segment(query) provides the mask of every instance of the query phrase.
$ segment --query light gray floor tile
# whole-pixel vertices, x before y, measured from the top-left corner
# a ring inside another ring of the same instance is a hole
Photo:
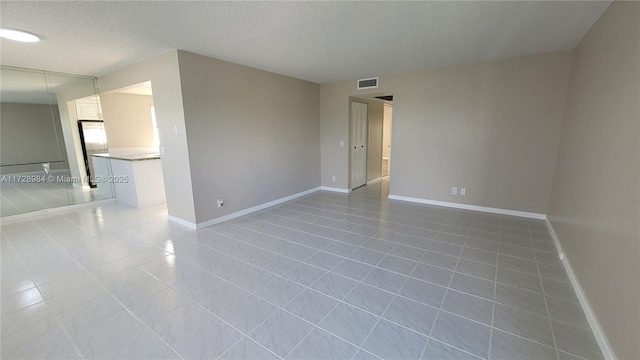
[[[540,278],[537,276],[528,274],[499,267],[497,274],[497,282],[527,290],[533,291],[537,292],[542,293],[542,288]]]
[[[403,296],[416,301],[439,308],[444,298],[446,292],[446,288],[441,286],[415,279],[410,278],[398,293]]]
[[[326,271],[322,269],[309,265],[305,264],[299,264],[299,265],[290,270],[282,275],[285,278],[303,285],[307,286],[313,283],[321,277]]]
[[[2,271],[2,357],[73,358],[151,358],[155,359],[200,358],[325,358],[336,359],[423,358],[427,359],[504,358],[557,358],[549,324],[550,320],[559,349],[557,359],[571,360],[602,357],[543,221],[386,200],[387,182],[360,188],[348,195],[322,191],[209,228],[193,230],[166,222],[166,206],[135,209],[114,204],[3,225],[0,242]],[[272,351],[245,336],[247,331]],[[490,351],[487,333],[493,333]],[[97,219],[106,226],[96,228]]]
[[[585,328],[590,327],[581,307],[578,303],[568,302],[549,297],[546,298],[549,315],[552,319],[564,322],[573,325]]]
[[[493,308],[493,302],[481,298],[456,291],[450,289],[447,293],[441,308],[449,312],[489,325],[491,325]]]
[[[462,252],[461,257],[462,258],[475,261],[492,265],[496,265],[497,261],[497,254],[493,252],[481,250],[465,247]]]
[[[355,353],[357,348],[341,339],[326,332],[316,327],[285,359],[296,360],[301,359],[325,359],[329,360],[336,359],[351,359]]]
[[[403,285],[407,278],[406,276],[385,270],[383,269],[375,268],[361,281],[367,284],[386,290],[390,292],[397,292]]]
[[[426,335],[428,335],[431,330],[434,321],[438,312],[437,308],[430,306],[402,297],[396,297],[391,303],[385,312],[382,317],[399,324]]]
[[[285,309],[302,318],[314,324],[318,324],[338,303],[338,301],[318,292],[311,290],[306,290],[286,305],[284,307]]]
[[[356,281],[334,273],[328,272],[317,281],[309,287],[313,289],[322,293],[338,299],[342,299],[345,296],[355,287],[357,283]]]
[[[586,328],[582,328],[553,320],[551,321],[556,341],[556,345],[558,349],[587,359],[603,359],[603,355],[598,345],[592,332]]]
[[[272,317],[268,319],[255,329],[249,336],[267,349],[281,357],[285,357],[308,333],[312,331],[314,327],[310,324],[295,316],[282,311],[277,311]]]
[[[331,271],[340,275],[359,281],[367,275],[373,268],[372,266],[363,263],[348,259],[344,259],[343,261],[331,269]]]
[[[349,257],[351,259],[364,263],[374,266],[386,255],[384,253],[361,247],[354,251]],[[380,240],[370,240],[368,243],[371,241],[382,241]]]
[[[354,307],[346,304],[340,303],[318,326],[329,332],[358,346],[365,340],[370,331],[377,322],[378,318]]]
[[[573,288],[571,284],[566,282],[559,281],[547,278],[541,278],[542,284],[544,291],[545,295],[551,297],[564,301],[574,302],[577,303],[578,301],[577,297]]]
[[[460,256],[461,252],[462,252],[463,248],[462,246],[453,244],[436,241],[433,241],[429,247],[427,251],[454,256]]]
[[[415,267],[411,274],[412,277],[439,285],[447,287],[449,284],[452,277],[453,273],[452,271],[428,265],[422,263],[418,263]]]
[[[201,306],[216,315],[221,313],[241,300],[245,297],[249,295],[249,293],[232,284],[225,283],[197,297],[194,301]]]
[[[440,312],[437,319],[432,332],[431,337],[468,352],[483,358],[487,358],[488,354],[490,334],[491,330],[489,327],[448,313]]]
[[[531,260],[535,261],[535,257],[534,250],[531,248],[512,245],[505,243],[500,243],[498,250],[499,254]]]
[[[383,253],[384,254],[390,252],[396,245],[395,243],[388,241],[387,241],[374,238],[369,240],[364,244],[361,246],[364,248],[372,250]]]
[[[425,250],[404,245],[400,244],[396,244],[394,248],[389,252],[389,254],[407,259],[416,261],[420,260],[425,252]]]
[[[275,280],[267,284],[254,292],[258,296],[277,306],[283,306],[299,294],[305,289],[303,286],[283,278],[276,278]]]
[[[538,275],[538,271],[536,262],[532,260],[528,260],[521,258],[499,254],[498,257],[498,266],[504,268],[521,272],[533,275]]]
[[[415,236],[409,235],[407,235],[402,239],[400,243],[403,245],[409,246],[425,250],[427,250],[433,241],[430,239]]]
[[[497,302],[524,310],[531,311],[546,316],[547,312],[543,296],[541,294],[498,283],[496,286],[496,296],[495,301]]]
[[[538,263],[538,267],[541,277],[551,278],[551,279],[559,281],[568,282],[570,281],[566,272],[562,266],[551,265],[542,263]]]
[[[377,315],[381,315],[385,310],[395,295],[366,284],[360,283],[342,300],[352,305]]]
[[[185,337],[179,340],[174,347],[177,353],[184,359],[209,359],[217,357],[225,352],[243,338],[241,334],[220,320],[215,319],[208,322],[202,326],[196,329]]]
[[[276,307],[252,295],[249,295],[235,305],[223,312],[219,317],[224,320],[240,331],[247,333],[254,329],[261,323],[275,313],[277,309]]]
[[[542,345],[495,329],[492,334],[491,353],[490,359],[501,360],[527,360],[531,359],[550,360],[556,359],[556,352],[553,348]]]
[[[478,239],[469,237],[465,243],[465,247],[497,253],[498,249],[498,242],[494,241]]]
[[[230,360],[246,360],[250,359],[255,360],[277,360],[278,357],[261,346],[252,340],[248,338],[243,338],[225,353],[221,355],[219,359]]]
[[[329,270],[342,261],[343,261],[343,258],[339,256],[325,252],[320,251],[315,254],[309,258],[305,260],[305,262],[314,266],[327,270]]]
[[[493,326],[498,329],[535,341],[548,346],[553,347],[554,343],[550,325],[550,321],[547,317],[526,311],[498,304],[496,304],[495,309]]]
[[[362,346],[362,348],[384,359],[418,359],[422,353],[426,342],[426,337],[382,319],[378,323]]]
[[[476,360],[481,358],[458,349],[446,344],[433,339],[430,339],[427,345],[424,353],[422,357],[423,360]]]
[[[386,255],[377,265],[378,267],[383,268],[387,270],[407,275],[411,273],[417,262],[410,260],[398,257],[391,255]]]
[[[458,257],[441,254],[428,251],[424,253],[424,256],[420,260],[420,262],[425,264],[439,267],[444,268],[450,270],[455,270],[456,266],[458,262]]]
[[[464,274],[482,278],[486,280],[494,281],[495,279],[496,267],[492,265],[487,264],[465,259],[460,259],[456,268],[456,272]]]

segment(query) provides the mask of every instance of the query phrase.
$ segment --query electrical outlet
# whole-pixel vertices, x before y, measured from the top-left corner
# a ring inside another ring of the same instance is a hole
[[[457,189],[458,191],[457,187],[452,187],[451,192],[452,195],[457,195]]]
[[[460,194],[461,196],[465,196],[466,194],[466,188],[460,188]]]
[[[217,202],[217,207],[219,208],[223,207],[224,203],[223,199],[218,199]]]
[[[336,176],[334,176],[336,175],[332,176],[332,182],[335,182],[336,180]]]
[[[340,140],[340,147],[344,147],[344,140]]]

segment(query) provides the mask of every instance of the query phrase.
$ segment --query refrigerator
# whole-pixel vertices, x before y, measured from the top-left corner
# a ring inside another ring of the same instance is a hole
[[[97,187],[94,176],[93,162],[92,161],[91,155],[105,153],[108,151],[106,135],[103,120],[78,120],[79,134],[82,148],[85,167],[89,185],[92,189]]]

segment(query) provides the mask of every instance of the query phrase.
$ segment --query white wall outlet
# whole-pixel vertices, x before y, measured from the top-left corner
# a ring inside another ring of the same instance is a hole
[[[224,203],[223,199],[218,199],[217,202],[217,207],[219,208],[223,207]]]
[[[466,194],[466,188],[460,188],[460,194],[461,196],[465,196]]]
[[[332,176],[332,182],[335,182],[336,180],[336,176],[334,176],[336,175]]]
[[[457,189],[458,191],[457,187],[452,187],[451,192],[452,195],[457,195]]]
[[[340,140],[340,146],[343,147],[344,147],[344,140]]]
[[[174,125],[173,128],[174,126],[174,134],[177,135],[179,134],[179,130],[178,125]]]
[[[159,146],[159,151],[161,155],[166,155],[166,147],[164,146]]]

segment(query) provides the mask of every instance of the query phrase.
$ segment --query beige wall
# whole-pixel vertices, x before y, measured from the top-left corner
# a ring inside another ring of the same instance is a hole
[[[153,128],[150,109],[153,104],[153,96],[119,93],[103,93],[100,96],[104,120],[104,124],[108,142],[109,149],[120,148],[129,148],[152,147],[155,145]]]
[[[58,106],[45,104],[9,103],[2,102],[0,106],[0,136],[0,151],[2,168],[0,170],[3,174],[31,172],[43,172],[41,164],[31,165],[13,166],[17,164],[63,161],[61,163],[51,163],[51,169],[69,169],[65,149],[65,145],[59,118]]]
[[[312,83],[210,58],[179,50],[180,71],[190,158],[197,218],[199,223],[313,188],[319,186],[319,86]],[[217,208],[216,201],[219,197],[225,200],[224,208]]]
[[[640,4],[636,2],[623,2],[615,1],[596,23],[575,49],[565,115],[548,216],[570,263],[618,359],[640,359],[640,249],[640,171],[640,125],[640,46]]]
[[[339,145],[340,140],[348,138],[348,97],[366,94],[394,94],[394,118],[392,131],[393,159],[390,194],[403,196],[539,213],[546,213],[558,144],[572,52],[565,51],[510,59],[479,64],[450,67],[380,78],[380,88],[358,92],[355,80],[321,85],[322,185],[347,188],[348,149]],[[467,196],[451,196],[452,186],[467,188]],[[336,182],[330,181],[333,174],[338,178]]]
[[[134,64],[99,78],[100,93],[103,93],[151,80],[154,103],[160,138],[160,144],[166,147],[166,154],[162,156],[163,175],[169,215],[195,224],[195,212],[191,179],[191,173],[184,120],[184,114],[177,51],[174,50],[147,60]],[[178,126],[179,132],[176,136],[174,132],[174,126]]]

